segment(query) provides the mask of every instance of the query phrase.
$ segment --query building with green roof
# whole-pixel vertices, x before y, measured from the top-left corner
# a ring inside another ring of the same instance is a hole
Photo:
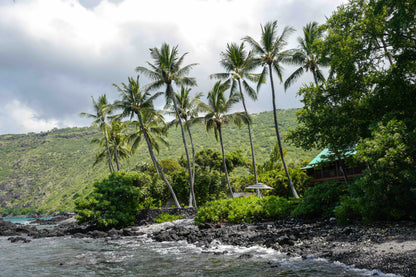
[[[358,165],[351,163],[351,161],[346,162],[357,152],[355,150],[349,151],[344,153],[342,159],[336,158],[334,153],[327,148],[326,148],[318,154],[309,164],[302,168],[302,169],[306,170],[307,175],[312,176],[312,182],[336,181],[341,182],[352,179],[363,174],[363,170],[367,167],[363,164]]]

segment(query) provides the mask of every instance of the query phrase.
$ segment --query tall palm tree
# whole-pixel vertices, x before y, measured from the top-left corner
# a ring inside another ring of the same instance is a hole
[[[106,145],[108,164],[110,173],[114,172],[110,150],[108,135],[108,126],[106,121],[109,114],[111,114],[112,109],[110,104],[108,102],[105,94],[98,97],[98,102],[92,97],[93,106],[95,114],[84,113],[84,112],[80,113],[80,117],[85,117],[93,119],[93,121],[91,125],[99,127],[104,136],[105,141]]]
[[[293,50],[287,50],[283,51],[283,47],[287,45],[286,39],[289,34],[295,30],[289,27],[285,27],[281,35],[277,36],[277,21],[265,23],[265,27],[261,26],[261,43],[259,43],[249,36],[245,37],[243,40],[250,44],[255,54],[257,54],[257,60],[263,66],[263,70],[260,76],[257,89],[264,83],[268,73],[269,75],[272,93],[272,97],[274,121],[276,134],[278,142],[281,159],[287,176],[292,193],[295,198],[299,198],[291,179],[283,156],[283,151],[279,131],[276,110],[276,98],[273,77],[273,69],[282,83],[282,68],[280,64],[282,62],[289,62],[292,60]]]
[[[230,87],[230,82],[224,82],[218,81],[214,86],[212,90],[208,94],[207,98],[208,100],[208,104],[202,104],[201,107],[206,113],[205,118],[206,128],[208,132],[210,129],[214,129],[214,133],[217,141],[219,140],[221,146],[222,154],[222,160],[227,183],[230,193],[231,197],[233,196],[233,192],[229,180],[227,168],[225,158],[225,154],[223,142],[222,131],[222,126],[232,121],[238,125],[240,125],[242,121],[246,123],[250,120],[245,113],[241,112],[231,114],[227,113],[231,110],[231,107],[241,99],[238,93],[232,92],[229,98],[227,99],[224,94]]]
[[[192,172],[189,154],[183,124],[179,113],[178,104],[172,85],[174,83],[177,85],[196,86],[196,82],[195,78],[187,76],[191,69],[197,64],[190,64],[183,67],[182,66],[183,61],[187,53],[186,53],[179,57],[177,46],[171,48],[168,44],[163,43],[160,49],[156,47],[149,50],[154,63],[147,62],[149,68],[139,66],[136,69],[137,72],[142,73],[154,81],[147,86],[150,91],[159,89],[165,85],[165,96],[167,104],[173,102],[173,106],[181,128],[182,138],[187,159],[190,186],[190,190],[192,194],[193,202],[196,208],[196,200],[194,192],[194,184],[192,178]]]
[[[239,92],[240,96],[246,116],[249,117],[243,92],[242,85],[243,85],[245,93],[253,100],[257,100],[257,92],[250,86],[246,80],[247,79],[251,81],[258,82],[258,74],[251,73],[258,65],[251,52],[246,52],[244,48],[244,42],[239,45],[232,43],[227,45],[227,48],[225,52],[221,52],[221,58],[220,63],[227,72],[214,74],[209,77],[224,80],[229,80],[232,82],[231,91],[238,85]],[[249,122],[247,125],[248,129],[252,158],[252,163],[256,184],[258,183],[257,170],[252,136],[251,125]]]
[[[195,184],[195,149],[192,134],[190,129],[191,125],[199,121],[198,114],[200,109],[202,93],[198,93],[193,97],[190,96],[191,88],[187,88],[181,85],[180,93],[175,93],[176,97],[178,101],[178,108],[181,118],[184,122],[184,126],[188,134],[190,141],[191,145],[192,157],[192,183]],[[173,119],[168,126],[179,125],[179,121],[178,118]],[[192,193],[190,190],[190,197],[189,206],[192,206]],[[171,114],[173,113],[176,117],[176,112],[174,111],[172,112],[170,111],[167,113]],[[167,107],[168,109],[171,105]]]
[[[141,142],[143,137],[143,133],[146,132],[152,147],[159,155],[160,149],[159,143],[168,146],[168,142],[164,138],[167,133],[167,128],[162,114],[158,111],[153,110],[149,112],[145,111],[141,114],[142,117],[143,127],[142,129],[139,121],[132,121],[132,125],[135,127],[135,131],[130,134],[130,141],[132,141],[132,148],[133,154],[137,149]],[[152,160],[156,171],[159,174],[158,168],[154,160]]]
[[[319,64],[324,66],[328,65],[328,60],[324,57],[319,54],[316,48],[316,43],[321,37],[321,33],[318,29],[318,22],[309,22],[303,29],[303,38],[298,36],[298,40],[300,48],[293,56],[293,63],[301,66],[295,70],[286,80],[284,83],[285,90],[295,82],[303,73],[308,71],[312,72],[314,79],[315,84],[317,85],[321,82],[326,81],[320,69]]]
[[[144,90],[140,88],[139,79],[138,75],[136,80],[130,77],[128,79],[128,84],[122,83],[122,87],[115,84],[113,84],[119,91],[121,94],[121,100],[116,101],[114,104],[115,108],[122,109],[121,117],[128,117],[133,118],[135,114],[138,119],[142,133],[148,147],[148,150],[152,160],[158,169],[161,174],[164,181],[170,190],[171,194],[176,206],[179,208],[181,207],[178,201],[175,193],[172,187],[166,177],[160,164],[159,164],[153,151],[152,143],[147,132],[146,132],[144,123],[143,118],[143,114],[150,113],[156,113],[153,104],[154,99],[160,95],[160,93],[157,93],[151,96],[149,92]]]

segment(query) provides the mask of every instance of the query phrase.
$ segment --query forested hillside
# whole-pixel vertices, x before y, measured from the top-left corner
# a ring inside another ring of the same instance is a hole
[[[19,135],[6,135],[0,136],[0,211],[27,208],[27,213],[34,210],[49,211],[71,211],[73,207],[73,199],[90,192],[92,182],[108,173],[108,167],[104,162],[92,167],[99,146],[90,143],[91,139],[100,136],[98,129],[92,127],[76,128],[56,129],[48,132]],[[271,112],[264,112],[253,116],[253,137],[257,162],[262,163],[267,159],[276,141],[273,122],[273,116]],[[245,157],[250,158],[249,141],[246,127],[242,125],[241,129],[234,125],[229,125],[224,127],[224,146],[227,153],[241,148]],[[171,158],[176,159],[182,156],[184,152],[179,129],[172,128],[168,134],[169,148],[161,148],[159,159]],[[212,133],[207,134],[203,125],[196,125],[191,127],[194,139],[196,151],[206,148],[221,150]],[[289,128],[293,129],[296,125],[295,109],[278,111],[278,117],[283,136]],[[288,150],[286,157],[289,161],[312,159],[318,151],[307,152],[284,143],[284,149]],[[129,161],[122,161],[122,170],[130,170],[140,161],[150,161],[145,145],[143,144]]]

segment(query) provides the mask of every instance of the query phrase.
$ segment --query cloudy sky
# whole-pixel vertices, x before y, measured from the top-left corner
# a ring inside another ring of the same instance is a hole
[[[95,98],[105,93],[113,101],[118,95],[112,84],[127,81],[127,77],[136,75],[134,68],[150,61],[149,48],[158,47],[164,42],[179,46],[180,54],[189,52],[183,64],[199,63],[190,74],[198,80],[198,86],[192,91],[206,93],[213,85],[214,81],[209,79],[209,74],[223,72],[218,62],[220,53],[229,42],[240,42],[242,37],[249,35],[258,41],[260,32],[260,25],[272,20],[277,20],[280,27],[291,26],[297,30],[289,40],[289,48],[297,47],[296,38],[301,35],[302,26],[311,21],[325,22],[325,17],[330,16],[337,6],[347,1],[340,0],[145,0],[0,0],[0,134],[35,132],[45,131],[55,128],[89,125],[89,120],[78,117],[80,112],[91,112],[91,96]],[[307,76],[285,93],[278,85],[278,108],[290,108],[301,107],[300,99],[295,96],[300,84],[311,81]],[[270,91],[267,85],[260,90],[259,101],[249,103],[249,112],[254,113],[272,109]],[[286,77],[294,68],[286,67]],[[141,77],[143,86],[147,81]]]

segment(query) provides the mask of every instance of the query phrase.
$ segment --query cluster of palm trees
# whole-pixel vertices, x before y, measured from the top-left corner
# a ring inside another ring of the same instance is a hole
[[[93,99],[95,114],[82,113],[81,115],[94,119],[93,124],[98,125],[103,133],[103,139],[95,141],[102,145],[104,150],[97,155],[97,162],[107,159],[110,172],[115,172],[113,159],[116,163],[116,169],[120,170],[119,159],[127,158],[137,147],[141,141],[145,141],[150,156],[156,170],[168,187],[176,206],[180,207],[176,195],[155,155],[154,150],[159,151],[159,143],[167,144],[162,135],[166,134],[167,127],[176,125],[180,126],[188,169],[190,193],[189,198],[189,206],[197,206],[194,190],[195,176],[195,151],[190,126],[198,122],[205,122],[207,131],[214,130],[215,137],[221,146],[224,171],[227,184],[231,197],[233,193],[228,174],[225,159],[222,129],[225,124],[232,122],[239,125],[243,123],[247,125],[251,149],[253,171],[256,184],[258,180],[252,134],[251,119],[247,110],[245,96],[255,101],[259,90],[269,75],[272,94],[275,129],[281,159],[294,197],[299,197],[288,172],[284,158],[276,113],[276,96],[273,78],[273,71],[282,83],[282,62],[301,65],[285,82],[285,89],[289,86],[305,71],[312,71],[316,85],[324,79],[318,65],[323,63],[321,58],[316,56],[314,49],[314,43],[320,36],[316,22],[310,23],[304,29],[304,37],[299,39],[301,48],[285,50],[287,36],[295,30],[287,27],[278,36],[276,20],[261,26],[261,38],[259,42],[248,36],[244,38],[240,45],[233,43],[227,44],[226,50],[222,53],[220,63],[226,72],[213,74],[209,77],[219,80],[208,93],[206,103],[201,100],[202,92],[191,98],[191,87],[196,85],[196,79],[187,75],[196,64],[182,65],[187,52],[180,56],[177,47],[171,47],[165,43],[159,48],[150,48],[151,62],[147,62],[147,67],[139,66],[135,70],[152,81],[148,84],[140,87],[139,78],[128,78],[128,82],[120,85],[114,84],[120,93],[120,99],[110,105],[105,95],[99,97],[97,102]],[[166,107],[176,118],[168,124],[164,122],[162,112],[155,109],[153,101],[161,95],[165,97]],[[244,111],[231,113],[232,108],[238,102],[242,103]],[[135,127],[133,133],[128,131],[124,118],[128,118]],[[250,52],[245,49],[245,42],[251,46]],[[253,72],[259,67],[263,68],[260,74]],[[192,158],[189,154],[188,139],[191,145]],[[249,83],[257,83],[256,90]],[[174,87],[180,88],[179,92],[174,92]],[[111,124],[107,124],[107,119],[111,119]],[[112,115],[117,109],[120,113]]]

